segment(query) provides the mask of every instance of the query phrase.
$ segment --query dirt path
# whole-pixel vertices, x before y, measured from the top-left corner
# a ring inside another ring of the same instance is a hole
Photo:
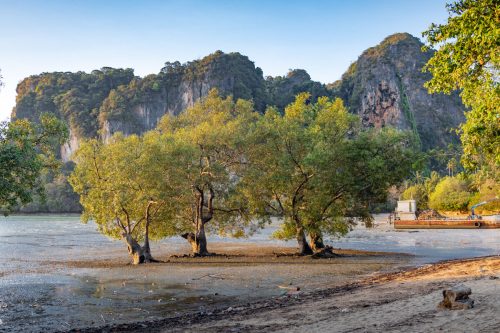
[[[439,332],[500,332],[500,256],[456,261],[426,266],[399,273],[388,274],[341,286],[309,293],[291,292],[287,295],[265,301],[201,313],[162,320],[158,322],[126,325],[105,330],[111,332],[142,332],[221,332]],[[458,283],[464,284],[472,288],[471,298],[475,300],[475,307],[470,310],[455,311],[437,310],[436,305],[442,299],[441,290]]]

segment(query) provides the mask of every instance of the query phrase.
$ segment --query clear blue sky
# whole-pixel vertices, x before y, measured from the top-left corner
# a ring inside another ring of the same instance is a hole
[[[225,52],[237,51],[247,56],[268,75],[282,75],[292,68],[305,68],[313,79],[326,83],[336,81],[364,49],[377,44],[388,35],[398,32],[408,32],[418,37],[433,22],[444,22],[447,16],[444,0],[332,0],[328,1],[314,0],[166,0],[162,1],[146,0],[141,1],[123,0],[0,0],[0,65],[5,85],[0,92],[0,120],[7,119],[15,103],[15,89],[18,82],[28,75],[51,71],[89,71],[105,66],[134,68],[136,75],[156,74],[166,61],[187,61],[200,58],[219,49]]]

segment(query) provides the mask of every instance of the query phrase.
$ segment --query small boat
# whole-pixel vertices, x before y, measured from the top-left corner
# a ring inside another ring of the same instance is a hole
[[[403,201],[399,201],[394,215],[394,228],[397,229],[493,229],[500,228],[500,216],[498,215],[482,217],[474,214],[474,210],[472,210],[472,214],[467,218],[460,219],[442,218],[417,219],[416,200],[405,200]]]

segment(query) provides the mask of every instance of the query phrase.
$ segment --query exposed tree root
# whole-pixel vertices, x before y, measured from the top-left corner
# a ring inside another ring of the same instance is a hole
[[[325,246],[325,247],[311,255],[311,258],[315,259],[326,258],[336,258],[341,256],[341,255],[336,253],[333,251],[333,247],[329,246]]]

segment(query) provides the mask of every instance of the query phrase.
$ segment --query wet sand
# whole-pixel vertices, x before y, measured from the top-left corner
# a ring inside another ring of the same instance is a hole
[[[499,332],[500,325],[500,256],[450,261],[392,273],[382,274],[333,287],[326,287],[313,291],[290,291],[285,295],[257,302],[210,310],[204,312],[164,319],[158,321],[127,325],[102,327],[98,330],[90,329],[81,332],[233,332],[429,332]],[[475,300],[475,308],[467,310],[438,310],[437,305],[442,298],[441,290],[461,283],[473,289],[471,298]]]
[[[340,257],[331,259],[317,259],[296,256],[294,247],[264,246],[260,244],[222,243],[212,243],[211,250],[224,254],[203,258],[191,258],[179,256],[184,252],[173,254],[158,254],[157,258],[165,262],[137,266],[129,265],[126,257],[122,260],[53,260],[43,261],[28,270],[18,269],[9,272],[2,278],[11,280],[2,287],[0,304],[1,332],[47,332],[88,329],[97,332],[108,326],[112,327],[124,323],[160,321],[165,318],[204,313],[220,308],[278,298],[288,293],[290,289],[299,286],[302,292],[311,292],[343,284],[356,279],[378,273],[391,271],[408,264],[411,256],[402,254],[347,250],[338,250]]]

